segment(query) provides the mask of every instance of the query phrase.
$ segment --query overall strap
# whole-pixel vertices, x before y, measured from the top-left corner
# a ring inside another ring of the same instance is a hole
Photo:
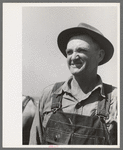
[[[109,113],[109,109],[111,98],[112,89],[112,85],[104,84],[103,82],[104,91],[105,95],[105,98],[101,99],[98,104],[98,106],[97,115],[104,116],[104,117],[108,117]]]
[[[54,112],[55,111],[61,108],[62,106],[62,101],[63,91],[62,93],[58,95],[54,94],[53,95],[52,100],[52,104],[51,108]],[[53,93],[65,83],[63,82],[58,82],[57,84],[56,82],[53,88],[52,93]]]

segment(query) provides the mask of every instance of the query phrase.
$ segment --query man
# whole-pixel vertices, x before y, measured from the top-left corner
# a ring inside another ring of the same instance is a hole
[[[112,45],[109,40],[104,37],[100,31],[93,27],[89,25],[84,23],[80,23],[78,27],[72,28],[65,30],[59,34],[58,39],[58,45],[60,50],[67,59],[68,67],[72,75],[66,82],[57,83],[46,88],[43,90],[32,126],[30,134],[30,144],[50,144],[65,145],[69,144],[76,145],[106,145],[117,144],[117,109],[116,88],[109,85],[103,83],[100,76],[97,73],[98,66],[103,64],[109,61],[113,55],[114,49]]]

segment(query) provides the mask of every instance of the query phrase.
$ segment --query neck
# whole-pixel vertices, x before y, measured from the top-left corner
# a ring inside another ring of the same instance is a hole
[[[89,76],[91,75],[82,76],[74,76],[74,78],[77,82],[79,86],[84,93],[87,93],[93,90],[93,89],[97,84],[98,81],[97,74],[93,75]]]

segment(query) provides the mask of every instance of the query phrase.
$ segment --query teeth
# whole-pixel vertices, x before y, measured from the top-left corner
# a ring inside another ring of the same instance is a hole
[[[83,64],[72,64],[73,67],[79,67]]]
[[[70,64],[73,65],[82,65],[82,63],[77,63],[75,64]]]

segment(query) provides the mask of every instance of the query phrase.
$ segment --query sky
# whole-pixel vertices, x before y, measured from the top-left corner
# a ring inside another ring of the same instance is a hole
[[[3,52],[2,50],[3,57],[3,79],[2,86],[3,84],[2,97],[2,128],[2,141],[3,147],[22,147],[22,94],[31,96],[37,99],[39,99],[41,95],[41,91],[48,85],[56,82],[63,81],[67,80],[71,74],[70,73],[67,66],[66,59],[61,53],[57,45],[57,37],[59,33],[65,29],[76,26],[81,22],[87,23],[95,27],[101,31],[105,37],[106,37],[110,40],[114,47],[114,55],[112,59],[107,63],[99,67],[98,73],[102,78],[104,82],[117,86],[119,82],[119,74],[118,76],[120,65],[120,47],[119,38],[120,34],[119,25],[120,25],[119,4],[113,3],[78,3],[66,3],[68,4],[61,3],[55,4],[57,3],[46,3],[3,3]],[[120,107],[120,100],[119,105]]]
[[[47,86],[56,82],[63,81],[67,80],[71,74],[68,69],[66,59],[59,50],[57,43],[57,38],[59,33],[65,29],[72,27],[75,27],[81,22],[87,23],[95,27],[101,31],[106,38],[110,40],[114,47],[115,52],[113,58],[107,63],[99,67],[98,73],[102,78],[104,82],[117,86],[117,79],[118,65],[117,61],[118,53],[118,11],[117,7],[105,5],[106,6],[83,6],[77,5],[79,6],[58,6],[46,7],[48,6],[42,7],[33,7],[35,6],[27,7],[23,7],[22,10],[22,67],[23,75],[22,73],[23,89],[23,95],[29,95],[33,97],[40,97],[41,91]]]

